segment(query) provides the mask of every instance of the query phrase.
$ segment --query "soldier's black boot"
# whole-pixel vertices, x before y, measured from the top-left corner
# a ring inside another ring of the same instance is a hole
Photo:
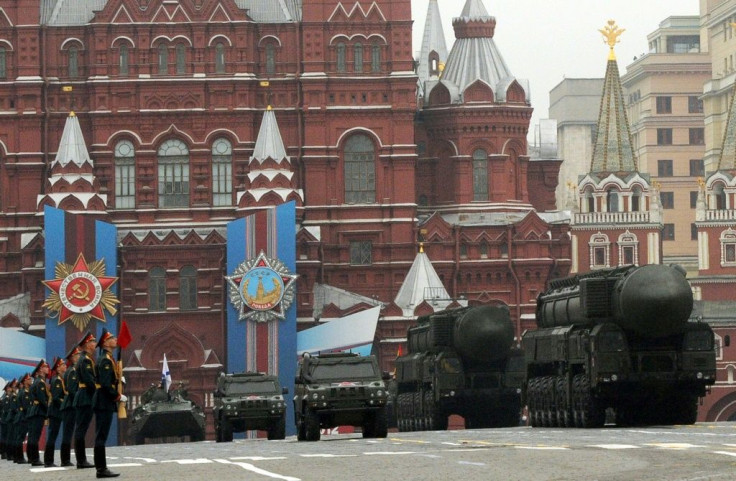
[[[6,459],[5,444],[6,443],[0,442],[0,459]]]
[[[44,458],[43,465],[47,468],[56,467],[58,466],[54,464],[54,446],[49,446],[48,443],[44,452]]]
[[[84,440],[75,440],[75,456],[77,461],[76,465],[78,469],[93,468],[94,464],[89,463],[86,458],[86,456],[84,444]]]
[[[105,446],[101,447],[94,447],[94,463],[97,471],[96,478],[109,478],[118,477],[120,473],[114,473],[110,471],[107,467],[106,463],[105,450]]]
[[[67,444],[62,444],[60,447],[60,461],[62,467],[71,467],[75,465],[71,461],[71,445]]]
[[[25,459],[23,451],[23,445],[21,444],[16,447],[16,456],[15,463],[20,464],[26,464],[29,462]]]
[[[29,463],[34,467],[43,466],[44,463],[40,460],[40,456],[39,447],[37,443],[32,445],[28,445],[27,448]]]

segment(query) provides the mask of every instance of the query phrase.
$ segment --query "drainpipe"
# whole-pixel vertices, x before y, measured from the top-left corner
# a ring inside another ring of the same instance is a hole
[[[460,241],[459,237],[460,231],[459,226],[455,225],[457,226],[453,226],[454,236],[454,266],[452,278],[452,292],[451,297],[456,300],[458,296],[457,278],[460,270],[460,257],[459,253],[460,247]]]
[[[512,240],[512,227],[510,224],[507,228],[508,259],[508,268],[514,280],[516,295],[516,323],[515,334],[517,341],[517,343],[520,342],[521,332],[521,290],[520,281],[514,267],[513,262],[514,256],[511,254],[514,252]]]

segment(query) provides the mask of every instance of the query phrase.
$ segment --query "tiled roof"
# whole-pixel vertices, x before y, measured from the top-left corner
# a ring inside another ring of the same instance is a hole
[[[591,165],[590,174],[613,173],[629,173],[638,171],[637,162],[634,152],[622,91],[617,61],[613,58],[608,60],[601,102],[596,139]]]
[[[450,83],[457,87],[458,92],[458,98],[452,98],[453,102],[458,102],[463,92],[471,85],[479,80],[484,82],[493,90],[495,99],[500,102],[506,102],[506,90],[515,79],[525,91],[527,102],[530,97],[528,83],[515,78],[509,69],[491,36],[472,36],[457,38],[447,60],[446,66],[441,78],[442,83]],[[454,23],[482,22],[486,23],[495,22],[494,18],[489,16],[481,0],[467,0],[462,16],[453,20]]]
[[[102,10],[107,5],[107,0],[41,0],[40,11],[42,24],[59,26],[72,25],[83,25],[88,23],[93,19],[95,12]],[[257,23],[284,23],[300,21],[302,17],[302,0],[235,0],[236,5],[241,8],[249,10],[249,14]]]
[[[729,108],[725,131],[723,137],[722,147],[719,159],[717,171],[732,171],[736,170],[736,114],[734,106],[736,102],[736,82],[732,94],[732,100]]]

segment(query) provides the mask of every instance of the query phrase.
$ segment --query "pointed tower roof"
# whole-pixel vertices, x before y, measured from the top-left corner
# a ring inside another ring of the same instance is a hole
[[[732,100],[729,108],[727,120],[723,138],[721,151],[718,162],[717,171],[736,171],[736,114],[734,105],[736,104],[736,83],[735,81],[732,94]]]
[[[81,128],[77,117],[72,111],[67,118],[56,157],[51,166],[52,168],[57,165],[64,167],[72,163],[81,168],[85,164],[93,165],[86,146]]]
[[[438,5],[438,0],[430,0],[427,12],[421,49],[418,58],[417,76],[418,75],[420,84],[430,78],[430,72],[429,57],[432,52],[436,52],[439,57],[439,62],[443,63],[447,61],[448,53],[446,45],[444,31]]]
[[[590,173],[600,177],[606,177],[599,174],[618,173],[630,173],[639,171],[634,151],[623,96],[618,67],[614,51],[614,47],[624,30],[618,28],[613,20],[609,20],[608,25],[601,31],[606,39],[610,49],[603,89],[595,145],[591,165]]]
[[[467,0],[460,17],[476,18],[481,17],[488,17],[489,15],[482,1],[483,0]]]
[[[415,259],[395,299],[395,304],[401,308],[406,316],[413,316],[414,309],[424,301],[436,301],[438,306],[438,310],[443,309],[452,302],[449,295],[432,265],[422,246]]]
[[[500,102],[506,102],[506,91],[516,78],[512,74],[505,62],[493,39],[496,23],[496,19],[488,14],[481,0],[467,0],[463,9],[461,17],[453,19],[453,24],[456,40],[450,53],[440,81],[444,84],[450,84],[457,89],[457,94],[453,94],[453,101],[459,100],[459,95],[463,93],[467,87],[479,80],[490,86],[494,93],[495,99]],[[526,81],[519,80],[519,84],[525,91],[527,100],[529,100],[529,89]],[[451,93],[455,90],[450,88]]]
[[[289,161],[283,142],[275,115],[271,107],[269,105],[262,120],[253,155],[250,160],[251,164],[255,159],[261,164],[268,159],[273,159],[279,163],[283,160]]]

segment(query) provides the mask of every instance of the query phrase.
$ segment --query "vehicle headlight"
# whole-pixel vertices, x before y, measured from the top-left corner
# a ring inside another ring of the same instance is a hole
[[[615,374],[614,374],[611,376],[611,380],[615,382],[616,380],[617,382],[618,376]]]
[[[379,389],[377,392],[377,396],[380,397],[382,397],[384,395],[383,391]]]
[[[318,397],[318,392],[317,394],[316,392],[312,394],[312,399],[317,400],[319,396]]]
[[[698,372],[696,376],[698,380],[703,378],[703,374],[702,372]]]

